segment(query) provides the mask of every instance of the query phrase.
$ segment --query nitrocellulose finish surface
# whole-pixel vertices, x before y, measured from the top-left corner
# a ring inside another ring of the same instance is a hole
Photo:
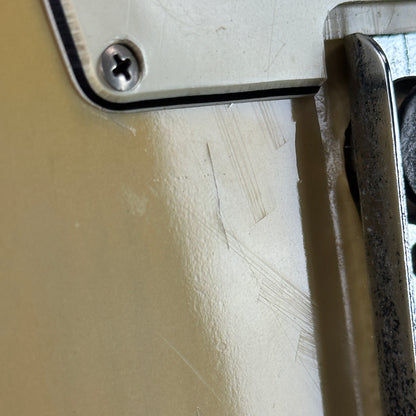
[[[313,98],[136,114],[105,113],[85,103],[71,84],[41,3],[18,0],[1,4],[2,38],[14,40],[0,43],[1,56],[0,79],[2,98],[0,117],[0,186],[2,197],[0,211],[0,414],[9,416],[220,415],[322,415],[331,398],[320,392],[332,384],[320,381],[314,325],[314,308],[309,289],[313,275],[337,282],[334,243],[331,228],[324,168],[306,164],[306,143],[316,143],[316,153],[322,152]],[[303,199],[308,192],[304,185],[315,171],[316,203],[323,197],[319,233],[329,238],[314,240],[310,234],[317,229],[309,226]],[[327,246],[325,265],[328,273],[310,273],[316,263],[310,257],[311,241],[318,241],[317,246]],[[341,358],[345,348],[343,325],[332,326],[337,336]],[[343,389],[346,398],[353,390]],[[338,374],[346,375],[348,366]]]

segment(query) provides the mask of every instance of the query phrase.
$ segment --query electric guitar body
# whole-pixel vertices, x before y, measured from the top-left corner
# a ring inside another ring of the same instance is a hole
[[[320,108],[316,96],[136,112],[107,111],[84,100],[72,83],[43,3],[18,0],[1,4],[0,86],[2,97],[0,116],[0,228],[0,414],[9,416],[84,415],[92,416],[137,415],[171,416],[374,415],[382,414],[377,376],[376,348],[360,215],[354,203],[344,169],[343,143],[350,118],[338,117],[325,131],[324,114],[331,114],[333,107]],[[335,96],[348,106],[345,80],[337,43],[331,52],[336,72],[332,84],[319,94],[325,105]]]

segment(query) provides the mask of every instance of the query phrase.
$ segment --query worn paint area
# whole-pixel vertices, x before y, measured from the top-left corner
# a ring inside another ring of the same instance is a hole
[[[16,1],[2,7],[7,36],[15,40],[1,44],[1,54],[17,64],[13,72],[0,68],[1,89],[8,98],[0,113],[1,124],[0,185],[2,191],[0,257],[0,415],[18,416],[79,414],[95,416],[134,415],[295,415],[322,415],[322,402],[316,354],[312,304],[310,296],[299,201],[295,133],[291,101],[203,108],[146,114],[108,114],[86,105],[70,85],[40,3]]]
[[[273,415],[290,410],[290,414],[303,414],[306,408],[313,414],[322,414],[321,396],[313,320],[313,307],[311,302],[302,233],[302,225],[299,205],[297,164],[295,150],[295,137],[296,127],[292,119],[291,100],[175,111],[160,113],[154,119],[159,132],[161,163],[169,173],[163,178],[163,193],[171,213],[171,222],[184,264],[184,279],[190,299],[192,312],[206,329],[205,342],[218,345],[218,363],[225,371],[226,390],[220,391],[213,385],[216,394],[235,408],[236,414],[252,414]],[[175,333],[169,340],[178,349]]]
[[[82,414],[95,416],[132,415],[264,415],[381,414],[375,357],[371,311],[360,222],[344,174],[342,147],[347,122],[348,94],[339,44],[326,52],[335,66],[327,68],[332,77],[315,101],[311,98],[134,114],[107,114],[84,103],[70,85],[40,4],[20,1],[5,3],[2,10],[6,26],[4,37],[13,35],[14,42],[1,44],[1,53],[16,64],[13,71],[0,66],[0,86],[8,98],[1,111],[0,187],[2,191],[0,258],[0,414],[13,416]]]

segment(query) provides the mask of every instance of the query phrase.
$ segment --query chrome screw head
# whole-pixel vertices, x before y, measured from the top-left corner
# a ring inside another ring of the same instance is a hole
[[[112,44],[103,51],[100,60],[100,67],[103,78],[109,86],[118,91],[128,91],[138,84],[140,76],[140,68],[138,60],[131,50],[126,46],[122,44]]]

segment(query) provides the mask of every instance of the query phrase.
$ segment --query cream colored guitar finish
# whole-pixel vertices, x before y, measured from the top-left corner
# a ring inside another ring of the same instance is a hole
[[[345,286],[349,270],[342,267],[339,248],[341,243],[350,258],[359,259],[354,267],[355,276],[365,275],[358,265],[364,263],[359,223],[342,172],[334,172],[335,182],[327,183],[324,152],[313,98],[135,114],[109,114],[86,104],[71,84],[41,3],[19,0],[1,3],[0,83],[2,94],[0,118],[0,185],[2,200],[0,207],[0,414],[9,416],[84,415],[222,416],[323,415],[377,414],[377,389],[358,369],[372,365],[371,322],[365,315],[368,298],[365,279]],[[355,335],[369,349],[350,358]],[[344,308],[351,293],[358,309]],[[330,211],[338,203],[339,219],[331,218]]]

